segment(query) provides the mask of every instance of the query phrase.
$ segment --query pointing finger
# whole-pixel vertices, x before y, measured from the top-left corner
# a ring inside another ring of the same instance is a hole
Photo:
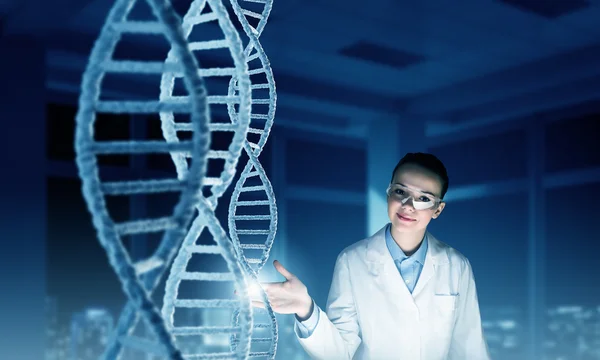
[[[273,263],[276,270],[288,280],[289,280],[295,277],[292,273],[287,270],[278,260],[275,260]]]

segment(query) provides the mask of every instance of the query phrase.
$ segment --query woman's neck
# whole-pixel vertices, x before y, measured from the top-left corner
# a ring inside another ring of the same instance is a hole
[[[398,232],[392,225],[391,232],[392,237],[404,253],[408,256],[412,255],[413,253],[417,251],[425,235],[426,229],[415,231],[417,232]]]

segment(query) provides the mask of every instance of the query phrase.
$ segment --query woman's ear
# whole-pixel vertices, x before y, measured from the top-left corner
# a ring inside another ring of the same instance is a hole
[[[435,211],[432,217],[433,219],[437,219],[443,210],[445,206],[445,202],[441,202],[437,209]]]

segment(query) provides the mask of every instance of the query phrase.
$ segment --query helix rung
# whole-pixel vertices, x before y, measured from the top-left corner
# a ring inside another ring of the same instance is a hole
[[[102,67],[106,72],[117,73],[126,73],[149,74],[162,74],[168,72],[181,72],[181,64],[170,62],[168,63],[163,62],[147,61],[117,60],[110,60],[103,63]]]
[[[130,221],[117,224],[115,224],[115,228],[117,232],[121,235],[127,235],[136,234],[157,232],[175,228],[177,227],[177,223],[170,217],[161,217],[163,218],[147,219]]]
[[[221,178],[210,177],[205,177],[202,182],[203,186],[213,186],[220,185],[224,182],[223,181]]]
[[[211,13],[207,13],[195,16],[192,16],[185,19],[185,23],[188,24],[192,25],[196,25],[216,20],[218,19],[217,14],[213,12],[209,12]]]
[[[262,250],[266,249],[266,245],[262,244],[240,244],[240,247],[245,250]]]
[[[252,104],[270,104],[271,102],[271,100],[269,99],[252,99]]]
[[[193,145],[191,141],[168,142],[162,141],[109,141],[105,142],[95,142],[90,145],[90,151],[96,154],[133,154],[156,153],[183,152],[191,152],[193,148]]]
[[[226,67],[228,68],[202,68],[198,69],[198,75],[202,77],[225,76],[233,76],[237,73],[235,68]],[[176,77],[182,77],[184,76],[180,73],[174,73],[173,75]]]
[[[254,343],[269,343],[273,341],[273,339],[271,338],[251,338],[251,342]]]
[[[217,131],[236,131],[238,126],[234,124],[220,123],[213,123],[208,125],[208,129],[212,132]],[[193,124],[191,123],[184,123],[178,122],[180,123],[174,123],[174,127],[176,131],[194,131]]]
[[[257,52],[259,51],[255,51],[255,53],[251,55],[247,58],[246,62],[250,62],[254,60],[260,56],[261,55]]]
[[[232,96],[210,95],[206,97],[208,104],[239,104],[240,100],[239,96]],[[189,95],[182,95],[180,96],[171,96],[163,102],[169,101],[179,105],[185,105],[190,106],[189,99]]]
[[[156,343],[150,340],[145,339],[133,336],[123,336],[119,338],[119,341],[123,346],[143,352],[150,353],[161,356],[168,356],[168,352],[164,348],[162,344]]]
[[[248,142],[250,147],[253,149],[259,149],[260,147],[259,145],[252,142]]]
[[[267,0],[244,0],[242,1],[249,2],[262,4],[266,4]]]
[[[207,96],[208,102],[208,104],[239,104],[240,102],[240,97],[238,96],[220,96],[214,95],[212,96]]]
[[[251,357],[271,357],[273,354],[269,352],[250,352],[248,356]]]
[[[211,273],[203,272],[184,272],[179,275],[180,279],[185,280],[209,281],[234,281],[235,279],[232,273],[225,273],[209,272]]]
[[[237,308],[240,304],[238,300],[226,300],[222,299],[218,300],[200,300],[182,299],[178,299],[174,301],[174,307],[185,308]]]
[[[242,229],[238,229],[237,231],[236,229],[236,233],[240,235],[268,235],[270,232],[270,230],[262,230],[246,229],[240,230]]]
[[[248,133],[258,134],[262,135],[264,132],[264,130],[262,129],[257,129],[249,128],[248,131]]]
[[[270,205],[270,202],[267,200],[257,200],[253,201],[239,201],[234,204],[237,206],[266,206]]]
[[[180,123],[174,123],[174,129],[177,131],[194,131],[194,128],[192,123],[184,123],[178,122]]]
[[[264,19],[263,18],[262,14],[257,13],[246,9],[242,9],[243,14],[257,19],[260,20]]]
[[[236,131],[238,127],[236,124],[218,123],[213,123],[208,125],[208,127],[210,131]]]
[[[230,157],[230,153],[228,151],[222,150],[209,150],[207,157],[209,159],[226,159]],[[190,158],[192,154],[188,150],[185,154],[186,157]]]
[[[232,218],[234,218],[234,220],[271,220],[273,216],[269,215],[236,215]]]
[[[253,84],[251,87],[253,90],[260,89],[269,89],[269,84]]]
[[[267,120],[269,119],[269,115],[265,114],[253,114],[255,113],[251,114],[251,119],[262,120]],[[253,102],[254,104],[254,101]]]
[[[262,263],[263,260],[256,258],[246,258],[246,261],[250,264],[258,264]]]
[[[228,48],[229,44],[228,40],[224,39],[222,40],[215,40],[195,42],[191,42],[189,43],[189,47],[191,51],[202,50],[219,49]]]
[[[182,191],[185,187],[186,181],[175,179],[164,179],[159,180],[153,179],[151,180],[141,180],[117,182],[108,182],[101,184],[102,192],[107,195],[122,195],[139,194],[154,193],[173,192]]]
[[[256,75],[262,73],[266,72],[265,71],[265,69],[261,67],[262,68],[252,69],[254,70],[249,70],[248,74],[251,75]]]
[[[211,254],[221,254],[221,248],[217,245],[191,245],[187,247],[187,250],[192,253]]]
[[[185,355],[185,359],[188,360],[200,360],[204,359],[209,360],[219,359],[222,360],[235,360],[239,359],[238,355],[236,353],[230,352],[224,352],[222,353],[217,353],[197,354],[193,354]]]
[[[261,174],[257,171],[253,171],[249,172],[246,176],[246,178],[255,177],[253,176],[258,176]]]
[[[135,263],[134,266],[135,270],[138,275],[142,275],[160,267],[165,263],[162,259],[157,258],[153,256],[154,257],[151,257]]]
[[[207,155],[207,158],[212,159],[225,159],[229,157],[230,157],[230,153],[228,151],[210,150]]]
[[[265,186],[263,185],[258,185],[260,186],[256,186],[242,187],[241,192],[245,192],[260,191],[266,190]]]
[[[237,73],[235,68],[218,68],[202,69],[202,68],[198,70],[198,74],[203,77],[222,76],[233,76]]]
[[[236,334],[241,332],[241,328],[237,327],[223,326],[202,326],[200,327],[178,327],[171,330],[172,334],[176,336],[189,336],[200,335],[223,334]]]
[[[256,329],[268,329],[272,327],[272,325],[271,324],[263,323],[255,323],[254,325],[253,323],[253,328]]]
[[[156,34],[164,33],[164,24],[160,22],[152,21],[126,21],[122,22],[111,23],[112,28],[118,32],[129,33]],[[259,0],[244,0],[247,1],[261,1]]]
[[[98,112],[119,113],[131,113],[142,114],[140,113],[152,114],[162,112],[185,113],[190,113],[192,109],[190,102],[175,102],[153,101],[99,101],[96,105],[96,109]]]

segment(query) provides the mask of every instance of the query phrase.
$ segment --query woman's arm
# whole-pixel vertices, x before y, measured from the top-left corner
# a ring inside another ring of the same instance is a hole
[[[343,252],[337,258],[328,299],[327,312],[322,311],[313,301],[309,294],[305,285],[294,275],[287,270],[277,261],[273,262],[277,271],[285,277],[287,281],[280,283],[265,283],[263,286],[271,304],[273,311],[283,314],[294,314],[303,324],[296,324],[295,329],[299,342],[312,359],[319,360],[351,360],[361,342],[359,326],[349,277],[347,256]],[[253,306],[265,306],[259,301],[253,301]]]

